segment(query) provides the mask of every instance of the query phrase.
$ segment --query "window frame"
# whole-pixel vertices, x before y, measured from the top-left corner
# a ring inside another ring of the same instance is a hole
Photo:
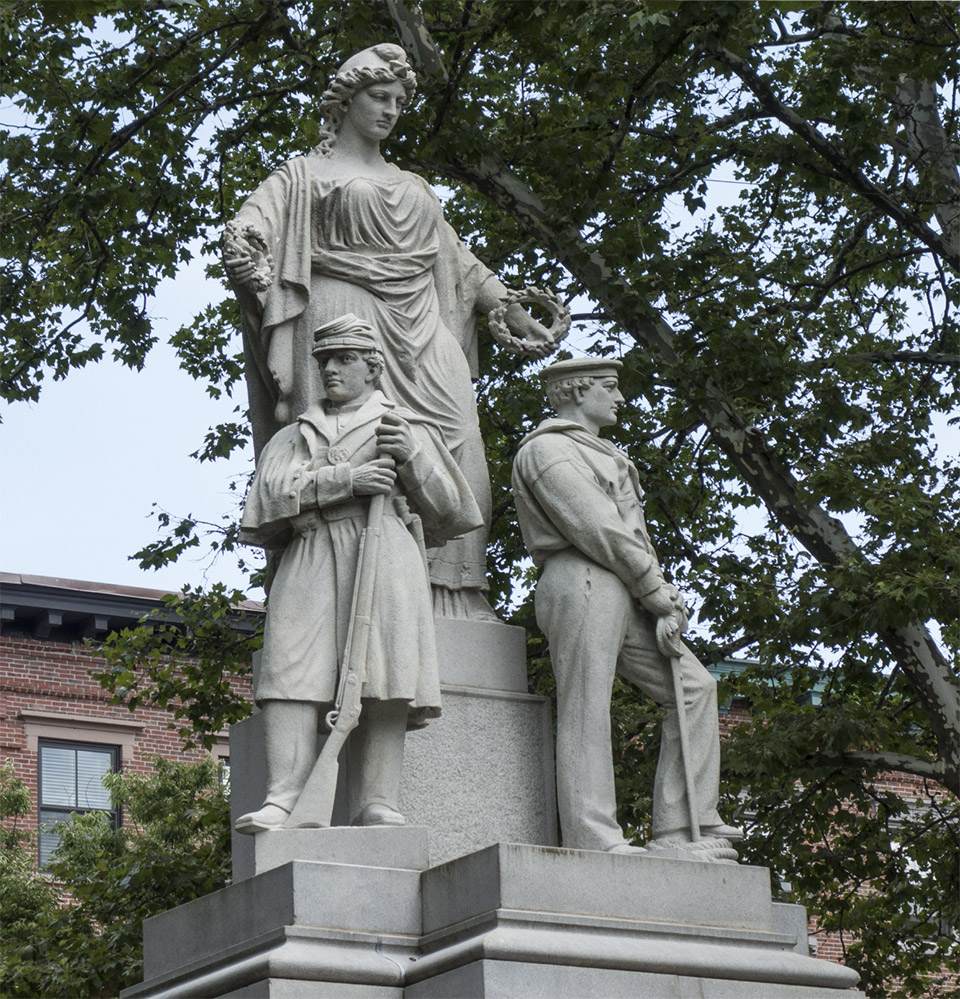
[[[122,746],[114,744],[40,736],[37,741],[37,819],[38,825],[37,858],[38,866],[42,871],[47,867],[43,858],[44,852],[43,836],[56,835],[53,828],[45,829],[44,826],[52,821],[55,823],[69,821],[73,814],[83,815],[93,812],[103,812],[111,816],[111,827],[116,830],[123,825],[122,806],[116,805],[108,809],[91,807],[45,804],[44,799],[43,774],[43,749],[48,748],[70,749],[76,752],[82,751],[110,753],[111,758],[111,772],[120,772],[122,768]],[[53,820],[48,816],[50,812],[58,813],[60,817]],[[74,772],[76,780],[77,767],[75,761]],[[79,802],[79,791],[76,798]]]

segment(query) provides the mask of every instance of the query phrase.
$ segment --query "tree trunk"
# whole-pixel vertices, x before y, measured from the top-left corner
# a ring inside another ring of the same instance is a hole
[[[947,136],[937,110],[936,88],[932,83],[904,80],[901,84],[893,106],[904,127],[908,147],[918,171],[935,193],[935,214],[945,237],[955,247],[960,247],[960,172],[957,164],[956,147]]]

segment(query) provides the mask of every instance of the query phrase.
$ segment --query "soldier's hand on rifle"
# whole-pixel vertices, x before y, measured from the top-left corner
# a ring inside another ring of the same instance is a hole
[[[400,417],[392,413],[385,414],[376,430],[378,451],[395,459],[398,465],[410,459],[416,451],[418,446],[408,423]]]
[[[382,494],[389,494],[396,479],[396,471],[394,459],[388,455],[364,463],[352,468],[351,473],[352,491],[355,496]]]

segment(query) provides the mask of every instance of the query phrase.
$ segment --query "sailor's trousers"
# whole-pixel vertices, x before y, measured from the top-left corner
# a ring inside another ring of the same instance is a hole
[[[617,821],[611,739],[610,703],[614,676],[618,672],[666,710],[653,796],[653,837],[690,827],[670,659],[658,650],[655,633],[656,619],[634,600],[622,580],[573,548],[548,556],[535,594],[537,622],[546,635],[557,686],[557,789],[563,847],[605,851],[624,842],[623,832]],[[721,823],[717,810],[719,774],[719,750],[716,681],[686,646],[680,662],[691,762],[701,828]]]

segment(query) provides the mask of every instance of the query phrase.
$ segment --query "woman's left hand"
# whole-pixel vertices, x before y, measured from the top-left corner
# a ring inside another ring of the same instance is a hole
[[[557,345],[549,331],[529,314],[519,303],[514,303],[507,308],[504,319],[512,335],[525,342],[524,353],[537,358],[545,357],[554,351]]]

